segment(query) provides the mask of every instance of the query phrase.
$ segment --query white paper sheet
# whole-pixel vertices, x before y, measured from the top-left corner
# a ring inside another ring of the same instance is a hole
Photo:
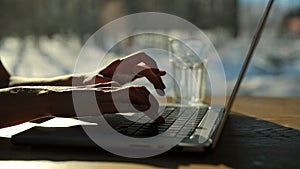
[[[40,124],[35,123],[31,122],[27,122],[17,125],[0,129],[0,137],[9,138],[10,138],[14,135],[29,129],[36,126],[45,127],[68,127],[82,125],[97,125],[96,123],[84,122],[86,121],[79,120],[72,118],[66,118],[56,117]]]

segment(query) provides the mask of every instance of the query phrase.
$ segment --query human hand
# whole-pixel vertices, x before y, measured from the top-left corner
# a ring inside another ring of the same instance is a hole
[[[109,65],[105,68],[100,71],[99,74],[104,76],[99,76],[98,79],[102,79],[103,82],[105,79],[109,79],[122,85],[130,82],[133,81],[138,78],[146,77],[154,86],[154,87],[159,95],[165,95],[164,90],[166,87],[163,82],[161,78],[161,76],[165,75],[167,73],[164,71],[159,70],[155,61],[145,53],[143,52],[138,52],[121,59],[116,60],[114,61]],[[99,82],[101,80],[94,79]]]
[[[116,88],[112,89],[108,88],[103,88],[104,93],[106,94],[96,95],[100,97],[97,99],[99,106],[100,110],[102,113],[133,112],[141,112],[145,113],[148,117],[157,122],[164,122],[163,118],[159,116],[158,112],[159,104],[153,95],[143,86],[130,86],[132,87],[120,88]]]
[[[73,106],[72,97],[81,96],[79,104],[84,105],[83,107],[86,107],[88,114],[86,115],[100,115],[91,109],[90,103],[88,99],[84,99],[82,96],[96,96],[96,100],[101,113],[103,114],[110,113],[116,113],[120,112],[124,113],[129,112],[143,112],[149,117],[157,122],[164,122],[164,118],[160,117],[158,113],[158,108],[159,104],[155,98],[144,86],[132,86],[130,87],[112,87],[90,88],[70,88],[52,92],[51,97],[51,111],[54,116],[76,116],[76,111]]]

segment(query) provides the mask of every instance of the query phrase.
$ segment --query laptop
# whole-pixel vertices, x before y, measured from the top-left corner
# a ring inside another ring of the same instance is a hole
[[[142,113],[134,113],[129,117],[127,117],[122,114],[107,114],[103,116],[107,122],[114,130],[123,135],[133,138],[145,138],[154,137],[161,140],[163,146],[175,138],[179,138],[180,141],[174,145],[172,149],[179,149],[183,151],[202,152],[208,149],[212,149],[216,146],[221,134],[232,106],[236,97],[241,83],[257,45],[259,41],[274,0],[270,0],[261,19],[244,62],[236,83],[229,99],[225,107],[212,107],[208,105],[196,106],[189,106],[170,104],[159,110],[161,114],[165,119],[165,123],[152,123],[148,122],[150,119]],[[15,135],[11,139],[12,143],[18,145],[73,146],[99,147],[92,138],[91,139],[84,128],[88,128],[92,130],[97,128],[98,125],[95,117],[81,117],[76,119],[64,118],[56,118],[44,120],[41,124]],[[61,124],[65,125],[70,123],[70,127],[50,126],[55,123]],[[137,147],[143,147],[144,150],[146,145],[131,144],[132,148]]]

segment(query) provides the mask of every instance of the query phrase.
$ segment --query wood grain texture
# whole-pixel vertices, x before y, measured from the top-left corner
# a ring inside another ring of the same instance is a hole
[[[234,112],[262,120],[273,122],[284,126],[289,127],[300,130],[300,98],[283,98],[261,97],[243,97],[239,96],[235,101],[232,108],[232,112]],[[206,98],[206,102],[210,103],[210,98]]]

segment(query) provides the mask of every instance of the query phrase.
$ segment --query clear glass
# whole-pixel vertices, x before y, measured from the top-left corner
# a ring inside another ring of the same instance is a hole
[[[175,102],[180,103],[186,104],[193,105],[201,104],[205,98],[206,84],[206,71],[205,66],[206,62],[205,53],[205,44],[198,40],[186,40],[182,41],[176,40],[171,40],[170,45],[171,55],[170,60],[172,64],[173,75],[174,85],[174,94]]]

